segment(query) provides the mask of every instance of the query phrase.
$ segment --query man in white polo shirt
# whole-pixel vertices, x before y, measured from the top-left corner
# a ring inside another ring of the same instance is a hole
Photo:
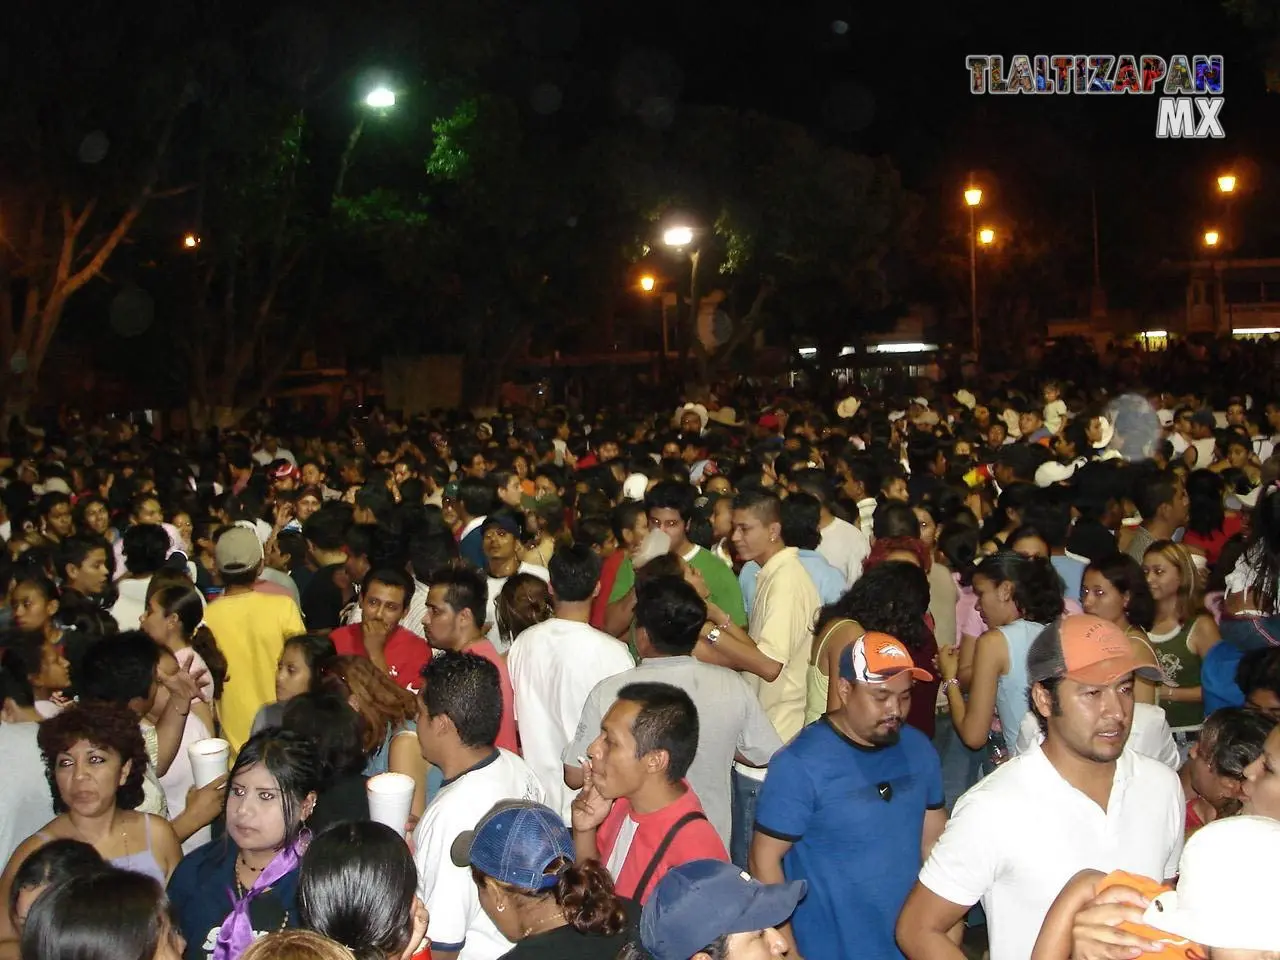
[[[1174,877],[1182,845],[1185,810],[1177,774],[1161,763],[1125,748],[1132,723],[1134,675],[1160,682],[1159,669],[1138,664],[1122,631],[1100,618],[1077,614],[1044,629],[1027,654],[1028,700],[1044,731],[1044,742],[1002,766],[961,797],[941,838],[934,847],[897,921],[897,939],[908,960],[960,960],[964,955],[946,935],[979,900],[987,913],[991,960],[1024,960],[1030,955],[1045,916],[1062,887],[1078,870],[1124,871],[1160,879]]]

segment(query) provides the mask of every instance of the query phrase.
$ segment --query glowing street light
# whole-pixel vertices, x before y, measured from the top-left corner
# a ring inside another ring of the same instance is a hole
[[[380,85],[369,92],[365,98],[365,102],[366,106],[376,109],[387,109],[395,106],[396,102],[396,95],[392,90],[385,86]]]
[[[666,230],[663,235],[663,241],[666,246],[677,248],[681,248],[686,247],[692,244],[694,236],[693,229],[687,226],[674,226]]]
[[[1203,237],[1203,241],[1206,246],[1213,247],[1218,245],[1220,241],[1220,236],[1219,231],[1212,229],[1205,231]]]
[[[982,201],[983,191],[975,186],[971,186],[964,191],[963,196],[969,211],[970,241],[971,319],[971,345],[976,356],[980,350],[980,334],[976,300],[976,250],[978,237],[975,224],[975,209]],[[990,243],[985,238],[983,244]]]
[[[982,197],[982,191],[980,188],[972,187],[964,190],[964,198],[967,205],[971,207],[977,206],[981,203]]]
[[[1237,184],[1237,178],[1232,174],[1225,174],[1217,177],[1217,183],[1219,191],[1224,194],[1229,194],[1233,192]]]
[[[656,283],[656,279],[651,275],[645,275],[640,278],[639,284],[642,291],[649,293],[655,289]]]
[[[988,227],[978,230],[978,239],[982,244],[987,245],[991,244],[994,240],[995,236],[995,231],[991,228]]]
[[[200,242],[200,238],[193,233],[187,233],[184,237],[182,242],[185,249],[193,249],[199,246]]]

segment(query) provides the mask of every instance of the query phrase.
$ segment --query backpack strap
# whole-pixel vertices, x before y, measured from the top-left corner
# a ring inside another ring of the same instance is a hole
[[[652,858],[641,876],[634,893],[634,898],[637,902],[641,901],[655,872],[678,833],[686,826],[691,823],[700,820],[704,821],[708,819],[702,811],[692,811],[684,815],[672,825],[658,846]]]

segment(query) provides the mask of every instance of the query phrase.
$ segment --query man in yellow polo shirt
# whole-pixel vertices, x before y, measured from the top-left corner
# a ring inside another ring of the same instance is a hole
[[[278,661],[286,639],[306,632],[298,606],[290,597],[256,592],[254,586],[264,567],[264,550],[255,530],[237,525],[224,532],[215,545],[215,563],[226,593],[208,606],[205,620],[226,660],[228,677],[218,704],[224,738],[230,743],[233,756],[248,738],[253,719],[259,709],[275,699],[275,679]]]

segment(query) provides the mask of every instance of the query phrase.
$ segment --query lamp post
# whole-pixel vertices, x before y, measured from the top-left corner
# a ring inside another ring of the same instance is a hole
[[[696,335],[696,328],[698,308],[698,273],[700,250],[693,246],[695,235],[694,229],[687,225],[673,225],[665,230],[663,236],[663,244],[678,252],[688,249],[691,263],[690,288],[690,303],[688,329],[680,341],[683,355],[691,337]],[[677,309],[677,322],[679,330],[679,318]]]
[[[333,193],[335,199],[342,195],[346,175],[356,146],[362,134],[366,116],[363,111],[349,137],[340,159],[339,169],[335,182]],[[395,92],[383,85],[379,85],[368,92],[361,103],[365,107],[383,114],[397,105]]]
[[[1221,302],[1224,292],[1224,285],[1222,280],[1219,260],[1214,256],[1219,248],[1222,238],[1218,228],[1209,228],[1202,234],[1202,242],[1210,253],[1211,259],[1211,269],[1213,277],[1213,317],[1215,334],[1221,333]]]
[[[981,345],[976,296],[976,252],[977,238],[975,224],[975,209],[982,201],[982,190],[972,186],[964,191],[964,198],[969,211],[970,267],[971,293],[971,344],[975,355],[979,354]]]

